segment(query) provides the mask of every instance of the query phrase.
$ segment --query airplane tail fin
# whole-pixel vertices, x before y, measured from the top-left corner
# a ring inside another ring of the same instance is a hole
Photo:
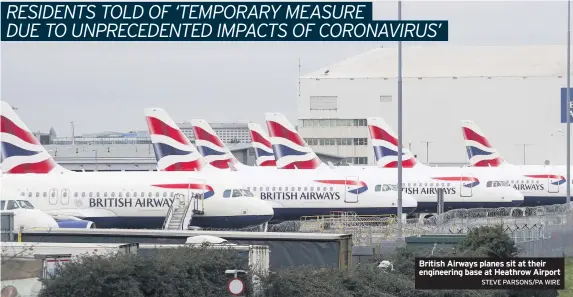
[[[156,158],[158,163],[158,170],[163,171],[201,171],[206,167],[206,163],[195,147],[182,132],[165,110],[161,108],[145,108],[144,111]]]
[[[387,123],[381,117],[369,117],[367,121],[370,137],[376,160],[377,166],[385,168],[397,168],[398,162],[398,143],[397,136]],[[417,165],[419,165],[414,155],[406,148],[402,145],[402,164],[403,168],[412,168]]]
[[[302,138],[287,118],[282,113],[266,113],[265,115],[267,126],[271,139],[272,146],[276,161],[277,168],[282,169],[316,169],[324,165],[318,157]]]
[[[253,123],[249,123],[248,127],[250,131],[250,135],[252,140],[252,145],[254,149],[256,158],[256,162],[257,166],[265,166],[276,167],[276,162],[270,140],[267,133],[265,132],[259,124]]]
[[[0,163],[3,174],[22,174],[27,173],[44,174],[69,171],[56,163],[52,157],[40,143],[10,105],[4,101],[0,101],[0,150]]]
[[[478,167],[499,167],[504,161],[499,154],[496,149],[491,146],[488,140],[475,122],[468,120],[462,120],[462,131],[469,160],[471,166]]]
[[[222,141],[212,128],[205,120],[200,119],[196,119],[191,121],[196,140],[196,144],[199,151],[203,157],[210,165],[220,169],[230,169],[229,161],[236,167],[240,167],[242,165]]]

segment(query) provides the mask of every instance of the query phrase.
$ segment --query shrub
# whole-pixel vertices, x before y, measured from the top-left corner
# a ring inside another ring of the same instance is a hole
[[[153,256],[115,254],[111,255],[86,255],[56,269],[58,277],[41,280],[44,286],[38,297],[97,297],[101,296],[144,297],[183,296],[190,297],[218,297],[227,295],[226,286],[228,278],[223,272],[228,269],[246,269],[246,260],[239,257],[236,252],[230,250],[210,249],[206,248],[178,247],[180,248],[158,249]]]

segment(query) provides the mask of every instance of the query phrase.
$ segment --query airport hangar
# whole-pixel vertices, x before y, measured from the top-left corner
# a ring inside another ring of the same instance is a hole
[[[561,123],[561,88],[566,88],[566,46],[480,46],[404,45],[403,53],[403,144],[411,149],[421,162],[433,164],[459,164],[468,163],[460,126],[461,120],[473,120],[479,125],[492,144],[507,161],[518,164],[548,164],[565,164],[565,133],[566,125]],[[344,60],[300,77],[298,105],[298,130],[316,152],[352,157],[360,164],[374,164],[374,156],[368,140],[366,117],[382,116],[397,134],[397,48],[384,46]],[[354,137],[356,143],[350,145],[344,141],[349,137]]]

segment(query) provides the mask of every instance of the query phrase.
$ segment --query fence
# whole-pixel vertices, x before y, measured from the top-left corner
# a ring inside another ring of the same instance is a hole
[[[398,224],[395,216],[359,216],[354,213],[339,213],[328,216],[316,217],[306,217],[296,222],[285,222],[271,227],[268,231],[283,232],[310,232],[348,234],[353,234],[353,242],[355,246],[375,247],[382,253],[391,251],[407,236],[438,234],[465,234],[471,229],[482,226],[503,225],[505,230],[516,243],[524,256],[573,256],[573,203],[567,204],[534,207],[526,208],[522,207],[487,209],[461,209],[448,211],[440,215],[424,219],[407,219],[402,226],[402,238],[397,238]]]

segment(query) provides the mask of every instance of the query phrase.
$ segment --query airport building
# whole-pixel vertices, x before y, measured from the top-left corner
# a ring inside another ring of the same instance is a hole
[[[411,149],[421,162],[439,164],[461,164],[468,163],[460,126],[461,120],[473,120],[478,124],[494,146],[507,161],[517,164],[565,164],[565,124],[561,124],[561,88],[566,87],[566,46],[445,46],[439,45],[407,46],[403,48],[403,144]],[[384,46],[330,65],[300,77],[300,94],[298,109],[298,130],[316,152],[338,155],[355,164],[374,164],[374,154],[369,144],[366,117],[382,116],[397,133],[397,48]]]

